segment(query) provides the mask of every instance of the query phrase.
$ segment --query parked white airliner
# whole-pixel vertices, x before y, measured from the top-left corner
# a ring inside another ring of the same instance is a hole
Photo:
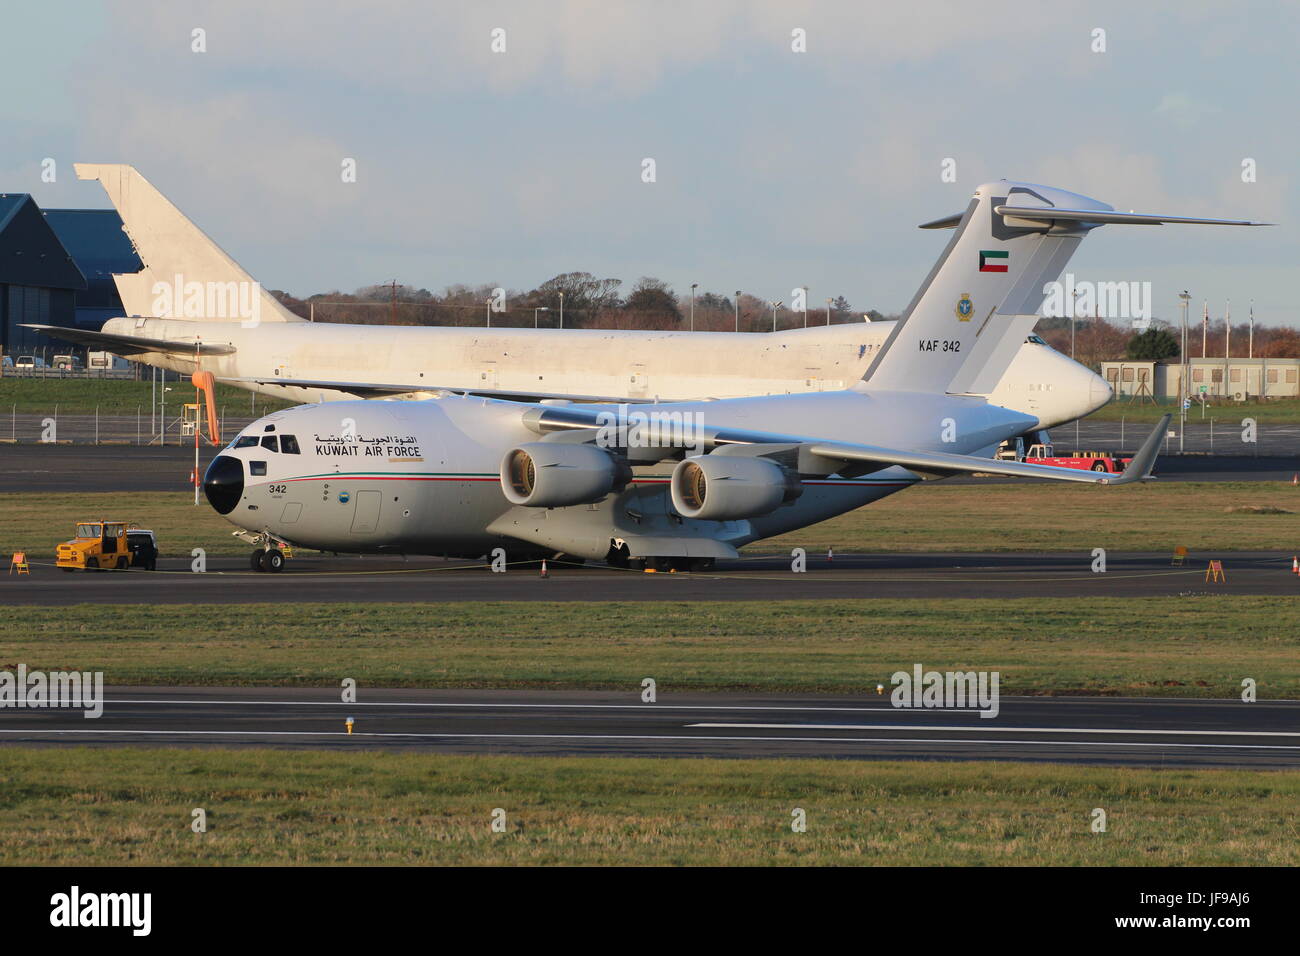
[[[668,401],[843,390],[862,378],[895,330],[896,322],[857,323],[762,334],[382,326],[306,322],[284,308],[130,165],[77,164],[78,176],[101,182],[145,266],[140,273],[115,276],[127,316],[109,320],[99,332],[34,325],[50,334],[184,373],[208,370],[219,380],[296,401],[389,397],[424,398],[443,388],[514,399]],[[1112,392],[1104,380],[1030,335],[1031,323],[999,377],[982,380],[979,394],[994,403],[1026,413],[1037,430],[1084,416],[1109,401]]]
[[[1100,202],[1055,188],[1003,181],[980,186],[963,212],[935,223],[954,230],[945,251],[861,379],[844,390],[641,406],[537,405],[452,394],[410,402],[344,401],[293,408],[256,421],[214,459],[205,476],[206,498],[255,546],[253,565],[274,571],[283,566],[282,543],[321,550],[481,556],[498,547],[514,558],[551,554],[688,568],[735,555],[739,546],[830,518],[927,479],[977,472],[1119,486],[1149,477],[1169,416],[1152,431],[1122,475],[991,459],[998,444],[1035,426],[1033,416],[986,400],[1033,326],[1045,283],[1057,280],[1081,240],[1102,224],[1200,223],[1258,225],[1250,222],[1120,213]]]

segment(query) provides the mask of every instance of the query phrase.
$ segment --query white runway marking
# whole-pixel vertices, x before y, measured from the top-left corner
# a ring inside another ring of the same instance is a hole
[[[120,704],[162,704],[288,706],[324,706],[357,709],[368,707],[516,708],[523,709],[623,709],[650,712],[657,710],[696,710],[701,711],[726,710],[778,711],[813,712],[818,711],[876,713],[883,711],[884,707],[847,707],[776,705],[679,705],[657,704],[506,703],[426,702],[372,702],[345,704],[338,701],[262,701],[185,699],[177,700],[155,699],[105,700],[105,706]],[[895,712],[892,708],[885,712]]]
[[[1070,727],[1022,727],[977,725],[970,727],[949,726],[919,727],[907,728],[913,730],[922,729],[947,732],[1036,733],[1052,733],[1160,735],[1300,737],[1300,732],[1160,729],[1125,729]],[[714,729],[727,729],[820,730],[847,730],[864,731],[897,729],[897,725],[777,724],[735,723],[695,723],[686,725],[691,728]]]
[[[1300,751],[1300,745],[1214,744],[1160,742],[1105,742],[1101,741],[987,740],[899,737],[882,738],[860,737],[835,737],[707,735],[494,734],[399,732],[384,733],[360,732],[350,735],[340,732],[151,730],[16,730],[0,729],[0,734],[30,735],[35,734],[76,736],[95,735],[221,736],[232,737],[327,737],[338,738],[359,737],[382,738],[540,740],[648,740],[689,742],[712,741],[735,741],[781,743],[850,743],[995,745],[1105,747],[1125,747],[1130,748]]]

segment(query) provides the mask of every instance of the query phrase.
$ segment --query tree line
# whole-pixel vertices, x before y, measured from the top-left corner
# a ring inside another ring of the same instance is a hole
[[[639,279],[624,293],[622,280],[572,271],[554,277],[530,290],[503,289],[490,284],[449,286],[440,294],[395,281],[367,286],[346,294],[338,290],[298,298],[282,291],[272,292],[289,310],[304,318],[336,323],[441,326],[484,326],[490,316],[493,327],[560,327],[577,329],[682,330],[692,327],[690,294],[681,295],[665,282],[650,275]],[[1181,330],[1168,321],[1154,318],[1149,331],[1135,331],[1130,323],[1099,318],[1075,319],[1072,350],[1069,318],[1043,318],[1035,330],[1051,347],[1095,369],[1106,360],[1171,360],[1179,357]],[[842,295],[819,307],[810,301],[806,312],[793,310],[786,301],[773,308],[772,302],[746,292],[724,294],[708,291],[694,295],[694,330],[758,332],[828,324],[896,319],[899,315],[855,310]],[[1300,329],[1255,323],[1253,356],[1263,358],[1300,358]],[[1205,355],[1222,358],[1228,338],[1222,321],[1215,321],[1205,337]],[[1247,323],[1236,322],[1230,337],[1231,357],[1245,357],[1250,349]],[[1201,356],[1202,330],[1198,321],[1188,329],[1188,357]]]
[[[562,314],[564,328],[659,330],[679,330],[692,327],[691,296],[676,293],[665,281],[648,276],[638,279],[624,295],[622,279],[600,278],[584,271],[560,274],[531,290],[504,289],[489,284],[448,286],[441,294],[397,282],[380,283],[345,293],[337,290],[299,298],[277,289],[271,293],[292,312],[304,318],[337,323],[448,326],[484,326],[490,313],[492,326],[559,328]],[[698,331],[770,331],[773,326],[773,306],[768,300],[746,293],[728,295],[712,292],[696,292],[692,326]],[[819,309],[809,303],[806,325],[864,321],[841,294]],[[775,323],[778,330],[804,326],[806,313],[793,311],[787,301],[776,307]],[[887,317],[873,310],[868,313],[874,321]]]

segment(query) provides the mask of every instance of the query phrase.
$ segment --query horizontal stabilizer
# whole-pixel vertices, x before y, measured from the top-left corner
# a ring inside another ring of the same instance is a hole
[[[1137,224],[1142,225],[1179,224],[1204,224],[1250,226],[1266,226],[1274,224],[1245,220],[1237,220],[1170,216],[1150,214],[1126,213],[1110,210],[1069,209],[999,205],[994,208],[995,213],[1013,219],[1030,220],[1040,222],[1061,221],[1103,224]]]
[[[196,341],[168,340],[38,324],[24,324],[23,327],[40,331],[59,339],[125,356],[146,353],[161,353],[192,356],[199,355],[226,355],[235,353],[236,349],[233,345],[218,343],[204,343]]]
[[[952,229],[957,227],[965,213],[957,213],[924,223],[918,226],[918,228],[931,230],[938,229]]]

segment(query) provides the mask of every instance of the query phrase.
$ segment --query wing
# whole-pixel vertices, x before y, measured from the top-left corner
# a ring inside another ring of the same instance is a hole
[[[24,327],[40,331],[57,338],[79,344],[111,351],[120,355],[129,355],[147,353],[164,353],[193,356],[197,353],[201,355],[222,355],[233,354],[236,350],[233,345],[221,343],[206,343],[195,341],[168,340],[40,324],[23,324]]]
[[[649,399],[631,399],[623,397],[509,390],[443,385],[428,383],[378,383],[325,379],[288,378],[276,376],[263,377],[219,377],[218,381],[239,385],[257,384],[341,391],[356,395],[362,398],[381,398],[420,393],[447,392],[525,402],[537,402],[545,400],[585,403],[600,403],[647,404],[653,401]]]
[[[1062,467],[1003,461],[984,457],[918,450],[905,450],[787,435],[723,428],[705,429],[704,444],[709,451],[723,445],[778,445],[788,449],[794,446],[810,460],[823,459],[829,464],[822,466],[828,475],[846,463],[874,464],[880,467],[899,466],[933,477],[948,477],[961,472],[1035,478],[1105,485],[1122,485],[1150,478],[1171,414],[1165,414],[1143,443],[1123,472],[1118,475]],[[523,423],[537,433],[601,428],[609,425],[609,410],[568,407],[542,407],[530,409],[523,414]],[[653,423],[642,433],[647,446],[674,447],[672,436],[667,433],[659,437]]]

